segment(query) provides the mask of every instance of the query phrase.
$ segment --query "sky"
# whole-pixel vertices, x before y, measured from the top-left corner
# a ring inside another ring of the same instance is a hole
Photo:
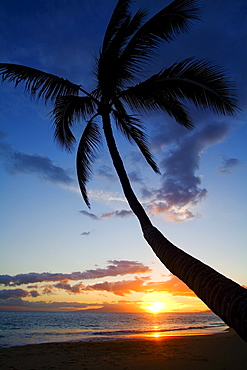
[[[1,205],[0,294],[0,310],[88,310],[130,312],[155,311],[204,311],[208,308],[178,279],[162,265],[143,238],[138,222],[128,207],[104,143],[96,158],[93,169],[94,176],[87,186],[92,209],[87,208],[79,192],[75,168],[75,153],[63,152],[54,141],[52,120],[49,115],[53,105],[33,102],[23,92],[23,85],[16,88],[7,83],[0,83],[0,201]],[[201,21],[195,22],[188,33],[181,35],[171,43],[164,43],[146,73],[147,77],[183,58],[192,57],[207,60],[223,68],[235,86],[240,110],[234,117],[221,116],[189,107],[195,127],[193,131],[183,128],[166,115],[141,117],[145,124],[151,149],[160,168],[161,175],[154,174],[146,164],[135,146],[131,146],[120,134],[116,133],[117,143],[135,192],[147,211],[154,225],[177,246],[241,285],[247,286],[246,188],[247,84],[247,55],[245,46],[247,39],[247,0],[201,1]],[[0,62],[26,65],[65,78],[90,90],[94,88],[94,63],[116,0],[0,0]],[[150,17],[170,2],[165,0],[135,0],[131,9],[146,8]],[[75,134],[78,138],[85,124],[81,122],[75,126]]]

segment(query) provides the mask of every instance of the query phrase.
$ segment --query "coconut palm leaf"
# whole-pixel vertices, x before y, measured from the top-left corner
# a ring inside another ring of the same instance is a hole
[[[67,80],[39,70],[25,66],[13,64],[0,63],[0,73],[3,81],[12,82],[14,83],[16,88],[21,82],[25,82],[25,92],[38,99],[42,98],[46,101],[49,99],[54,100],[57,96],[62,95],[78,95],[80,89],[80,85],[74,84]]]
[[[130,76],[128,71],[123,68],[121,68],[121,64],[119,64],[120,57],[124,48],[124,47],[130,38],[139,28],[146,13],[140,10],[131,18],[130,16],[126,16],[126,18],[122,24],[120,24],[117,32],[112,39],[108,44],[107,48],[103,48],[97,61],[97,72],[96,72],[98,83],[98,88],[101,92],[103,89],[106,93],[106,86],[108,91],[108,96],[112,97],[117,88],[122,88],[126,80],[132,78],[132,73]]]
[[[114,104],[118,109],[113,110],[112,113],[114,117],[117,127],[132,144],[133,140],[137,145],[148,163],[156,173],[160,173],[157,165],[154,160],[152,155],[148,147],[147,138],[145,132],[144,132],[139,120],[136,118],[127,114],[124,109],[120,102]]]
[[[147,60],[162,41],[170,41],[180,34],[186,32],[193,21],[199,19],[198,14],[199,10],[196,5],[197,1],[193,0],[175,0],[155,15],[140,27],[128,44],[123,52],[119,61],[118,68],[127,70],[129,75],[133,76],[133,73],[139,72],[141,64],[147,61]]]
[[[114,10],[110,20],[107,28],[105,34],[102,46],[102,51],[104,52],[108,48],[116,34],[117,34],[121,26],[125,23],[127,18],[129,18],[130,14],[129,9],[130,4],[130,0],[119,0]]]
[[[160,109],[165,108],[161,105],[168,99],[168,104],[170,98],[173,102],[180,99],[185,99],[190,101],[198,107],[206,109],[210,109],[218,113],[225,114],[234,114],[237,109],[235,96],[231,85],[219,68],[211,65],[205,61],[199,61],[192,58],[188,58],[174,64],[169,68],[164,70],[141,83],[121,93],[121,98],[125,100],[131,107],[139,111],[146,109],[158,109],[160,104]]]
[[[94,121],[95,115],[88,123],[83,133],[79,143],[76,162],[78,180],[81,192],[85,202],[90,209],[90,203],[87,194],[86,188],[86,184],[92,176],[92,169],[91,169],[93,161],[94,161],[96,152],[101,142],[101,136],[98,125]]]
[[[131,88],[121,94],[121,96],[123,99],[129,106],[132,110],[136,111],[141,114],[145,114],[153,111],[157,113],[163,113],[165,112],[176,120],[180,124],[189,129],[194,127],[190,116],[183,104],[177,99],[167,92],[163,93],[156,90],[151,95],[147,85],[146,88],[141,90],[141,94],[138,95],[139,86],[136,90]]]
[[[225,76],[224,71],[206,61],[200,61],[193,58],[188,58],[173,64],[170,68],[166,69],[157,75],[157,85],[161,84],[161,89],[163,89],[162,85],[174,95],[179,98],[184,98],[190,100],[198,107],[206,109],[210,108],[217,113],[226,115],[228,114],[232,115],[237,111],[236,98],[232,85]]]
[[[55,103],[53,111],[51,113],[54,123],[55,127],[55,131],[54,136],[60,145],[69,151],[71,150],[73,145],[75,141],[75,138],[71,130],[71,126],[72,127],[75,120],[81,119],[85,120],[89,118],[89,116],[93,114],[95,110],[95,106],[94,102],[90,97],[86,96],[83,97],[70,95],[71,96],[61,96],[57,97]]]

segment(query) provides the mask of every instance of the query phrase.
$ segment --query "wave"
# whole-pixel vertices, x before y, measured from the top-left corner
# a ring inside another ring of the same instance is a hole
[[[216,323],[213,325],[208,325],[192,326],[188,326],[173,328],[152,329],[140,330],[125,330],[105,331],[101,331],[93,332],[92,335],[97,336],[118,336],[125,335],[123,336],[130,335],[138,335],[155,333],[160,334],[160,333],[173,332],[180,331],[203,330],[215,328],[221,328],[227,326],[223,323]]]

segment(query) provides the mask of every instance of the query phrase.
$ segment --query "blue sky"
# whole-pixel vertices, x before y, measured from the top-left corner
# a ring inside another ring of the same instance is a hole
[[[35,309],[58,307],[58,302],[63,302],[63,307],[122,307],[134,302],[159,300],[167,303],[167,309],[201,307],[195,297],[191,296],[157,259],[143,238],[137,220],[133,217],[125,200],[104,144],[95,161],[93,178],[88,185],[91,210],[87,209],[79,193],[75,169],[75,155],[64,152],[54,143],[52,123],[49,116],[52,106],[33,102],[23,92],[22,85],[15,89],[12,84],[0,83],[0,163],[1,189],[1,257],[0,267],[2,294],[0,301],[3,307],[31,307]],[[149,136],[150,145],[161,171],[161,175],[156,175],[148,168],[137,149],[117,133],[118,146],[137,195],[148,211],[154,224],[176,245],[242,285],[247,285],[246,210],[246,147],[247,57],[245,47],[247,39],[247,5],[245,0],[208,1],[201,1],[201,21],[195,23],[189,33],[182,35],[170,44],[163,44],[147,75],[157,72],[180,59],[193,56],[209,60],[214,64],[222,66],[235,83],[240,111],[235,117],[224,117],[190,108],[195,126],[193,131],[186,130],[167,116],[143,116]],[[99,50],[105,29],[116,1],[110,0],[51,0],[9,0],[0,2],[0,62],[27,65],[66,78],[91,90],[94,86],[93,73],[94,59]],[[133,10],[142,7],[147,8],[151,15],[170,2],[163,0],[138,0],[133,3]],[[78,138],[83,127],[83,122],[77,124],[75,132]],[[85,282],[85,273],[92,269],[95,273]],[[77,281],[73,275],[75,271],[80,273]],[[20,274],[23,278],[22,283],[15,277]],[[109,269],[113,269],[116,274],[109,274]],[[96,274],[103,269],[103,275]]]

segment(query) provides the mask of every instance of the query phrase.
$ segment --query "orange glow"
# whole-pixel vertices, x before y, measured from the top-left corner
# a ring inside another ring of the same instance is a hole
[[[159,313],[164,311],[166,309],[166,305],[162,302],[153,302],[151,303],[145,307],[145,310],[151,311],[151,312],[155,314],[155,313]]]

